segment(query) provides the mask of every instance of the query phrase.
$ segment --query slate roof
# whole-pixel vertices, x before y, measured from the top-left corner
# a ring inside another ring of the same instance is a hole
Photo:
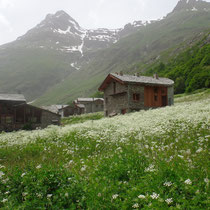
[[[102,101],[105,99],[101,98],[78,98],[76,101],[76,103],[83,102],[91,102],[99,100],[103,100]]]
[[[25,95],[19,94],[0,94],[0,101],[13,101],[22,102],[26,102],[26,100],[24,96]]]
[[[42,108],[49,111],[54,113],[58,113],[60,109],[70,106],[68,105],[53,105],[49,106],[42,106]]]
[[[81,108],[85,108],[85,105],[83,104],[76,104],[77,107]]]
[[[165,85],[169,86],[174,84],[174,81],[170,79],[166,78],[160,77],[157,79],[153,77],[143,76],[126,75],[124,73],[123,75],[111,73],[110,75],[111,75],[120,80],[123,82],[129,83],[133,83],[150,84]]]

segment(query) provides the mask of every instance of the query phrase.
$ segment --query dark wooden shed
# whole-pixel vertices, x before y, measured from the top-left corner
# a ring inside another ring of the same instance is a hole
[[[47,110],[42,109],[38,107],[36,107],[26,103],[26,101],[23,95],[17,94],[0,94],[0,131],[9,131],[23,129],[36,129],[37,127],[42,128],[44,128],[51,124],[54,124],[59,125],[60,123],[60,116]]]

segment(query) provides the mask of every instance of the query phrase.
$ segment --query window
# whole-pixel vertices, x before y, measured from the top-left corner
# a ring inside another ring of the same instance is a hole
[[[6,124],[11,124],[12,122],[12,116],[6,116],[5,120]]]
[[[116,91],[116,82],[113,82],[113,92],[115,95]]]
[[[121,109],[121,114],[124,114],[122,115],[126,114],[126,109]]]
[[[140,94],[138,94],[134,93],[133,96],[133,101],[139,101],[140,99]]]
[[[158,88],[156,86],[154,89],[154,93],[158,93]]]
[[[156,94],[154,97],[154,101],[158,101],[158,96]]]

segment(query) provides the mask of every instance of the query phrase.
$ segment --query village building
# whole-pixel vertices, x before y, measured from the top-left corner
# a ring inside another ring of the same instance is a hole
[[[75,108],[74,111],[75,116],[76,115],[80,115],[85,113],[85,105],[84,104],[80,104],[74,103]]]
[[[81,114],[86,113],[90,113],[99,112],[104,110],[104,99],[102,98],[79,98],[74,101],[74,105],[77,107]]]
[[[29,129],[44,128],[52,124],[59,125],[60,123],[60,117],[59,115],[49,111],[31,105],[26,103],[26,101],[23,95],[19,94],[0,94],[0,131],[10,131],[22,129]]]
[[[75,114],[75,107],[72,105],[51,105],[49,106],[42,106],[42,108],[50,111],[54,113],[58,114],[62,117],[68,117]]]
[[[135,75],[125,75],[121,72],[122,73],[110,73],[103,82],[99,88],[99,90],[104,92],[105,107],[104,105],[105,116],[110,116],[115,115],[120,113],[123,114],[134,111],[145,110],[152,108],[163,107],[168,105],[169,106],[173,105],[174,101],[174,81],[167,78],[160,78],[156,73],[153,77],[141,76],[137,74]]]

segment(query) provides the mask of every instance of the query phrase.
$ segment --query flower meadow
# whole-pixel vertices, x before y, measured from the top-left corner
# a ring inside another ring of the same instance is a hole
[[[5,209],[169,209],[207,209],[209,205],[208,201],[209,195],[208,153],[210,134],[210,98],[206,97],[196,101],[191,100],[179,103],[174,106],[132,113],[112,118],[103,118],[99,120],[87,120],[86,122],[67,125],[62,127],[52,126],[42,130],[13,132],[0,134],[0,208]]]

